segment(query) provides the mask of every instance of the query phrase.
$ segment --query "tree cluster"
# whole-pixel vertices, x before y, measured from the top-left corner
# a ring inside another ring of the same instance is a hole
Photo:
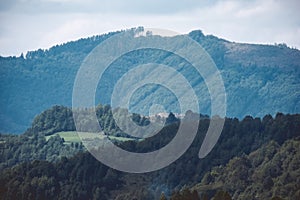
[[[48,162],[43,156],[34,158],[42,161],[30,161],[29,156],[43,154],[44,150],[28,148],[20,145],[26,141],[33,146],[46,146],[45,141],[39,134],[35,135],[26,134],[22,137],[8,136],[3,137],[1,144],[11,144],[10,151],[6,151],[4,155],[14,157],[15,148],[21,147],[20,153],[13,167],[1,170],[0,179],[1,184],[0,195],[3,199],[39,199],[44,197],[54,199],[110,199],[114,193],[119,192],[117,196],[122,199],[131,199],[124,188],[131,188],[132,193],[139,199],[143,198],[159,191],[164,191],[167,197],[171,197],[174,190],[178,190],[185,185],[193,185],[202,182],[212,187],[211,183],[219,184],[221,180],[229,185],[222,189],[229,192],[234,198],[241,195],[256,195],[261,191],[264,196],[264,190],[273,191],[272,194],[283,197],[292,197],[289,191],[296,186],[292,184],[297,182],[299,177],[298,173],[300,164],[298,156],[299,152],[298,142],[286,142],[286,140],[300,137],[300,114],[292,115],[279,113],[274,117],[268,115],[261,119],[248,116],[242,120],[226,118],[222,134],[212,151],[203,159],[198,159],[198,153],[211,119],[201,118],[196,138],[188,150],[176,161],[165,168],[158,171],[140,175],[140,179],[136,179],[135,174],[117,173],[95,160],[88,152],[80,153],[70,158],[61,157],[59,162]],[[130,141],[118,143],[120,147],[133,152],[147,152],[159,149],[169,143],[176,134],[181,121],[176,121],[167,125],[155,136],[139,141]],[[54,145],[51,151],[45,150],[48,154],[61,155],[54,150],[61,148]],[[261,150],[256,150],[271,141],[275,141],[268,146]],[[53,139],[63,146],[63,141],[58,137]],[[179,197],[183,194],[175,191],[174,195]],[[15,143],[7,142],[15,137]],[[257,184],[258,180],[262,181],[261,185]],[[263,190],[256,190],[262,186]],[[30,137],[38,139],[29,140]],[[282,145],[282,150],[278,147]],[[224,165],[228,167],[218,167]]]

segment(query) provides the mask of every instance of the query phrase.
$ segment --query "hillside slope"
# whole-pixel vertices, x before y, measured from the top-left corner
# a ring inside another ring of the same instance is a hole
[[[261,117],[269,113],[273,115],[277,112],[290,113],[300,113],[300,51],[296,49],[291,49],[283,45],[268,45],[242,44],[231,42],[209,35],[205,36],[201,31],[193,31],[188,35],[200,44],[209,53],[219,69],[224,81],[227,97],[227,116],[240,118],[249,115]],[[27,53],[25,57],[0,57],[1,94],[0,103],[0,132],[7,132],[20,133],[28,128],[35,115],[54,105],[71,106],[73,85],[78,70],[82,62],[91,50],[103,41],[117,32],[88,38],[55,46],[47,50],[39,50]],[[210,114],[210,96],[203,79],[197,75],[183,59],[162,51],[146,50],[144,51],[135,51],[115,61],[104,75],[103,80],[104,84],[98,85],[96,103],[110,104],[110,95],[117,80],[131,67],[150,62],[161,63],[166,65],[182,67],[181,73],[190,81],[193,88],[197,93],[202,114]],[[148,111],[150,105],[163,102],[167,111],[177,112],[179,107],[174,96],[164,88],[150,85],[139,89],[133,97],[132,110],[143,114]]]

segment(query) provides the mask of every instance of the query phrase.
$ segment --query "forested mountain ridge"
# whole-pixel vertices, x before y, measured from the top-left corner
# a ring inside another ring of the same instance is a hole
[[[300,84],[300,50],[292,49],[283,44],[274,45],[241,44],[223,40],[211,35],[206,36],[200,31],[192,31],[187,35],[197,41],[210,55],[221,72],[225,86],[227,97],[227,116],[241,118],[247,115],[257,116],[261,117],[269,113],[274,115],[278,112],[289,113],[300,113],[300,107]],[[35,115],[54,105],[71,106],[73,84],[78,70],[83,60],[94,47],[118,32],[114,32],[67,43],[55,46],[47,50],[41,50],[33,51],[19,57],[0,57],[1,94],[0,103],[0,132],[22,133],[27,129]],[[109,94],[116,80],[110,78],[112,74],[122,73],[130,66],[135,66],[150,61],[175,66],[186,66],[183,60],[173,55],[168,55],[163,52],[146,51],[142,52],[137,51],[115,62],[106,77],[107,84],[98,86],[97,94]],[[173,102],[174,98],[163,90],[149,87],[142,90],[137,94],[139,102],[147,104],[151,101],[158,102],[166,102],[167,111],[176,112],[176,108],[168,102]],[[201,77],[195,77],[194,72],[186,70],[182,72],[189,80],[193,80],[193,88],[199,96],[199,100],[202,108],[201,113],[210,114],[210,101],[208,91]],[[98,95],[95,103],[110,104],[110,95]],[[146,92],[154,95],[142,96]],[[133,107],[138,111],[140,107]]]
[[[213,179],[207,179],[206,173],[210,170],[221,165],[225,166],[230,160],[237,156],[250,155],[249,159],[259,159],[254,162],[263,169],[262,164],[266,164],[265,172],[274,167],[267,161],[272,157],[273,147],[286,146],[285,142],[290,139],[295,139],[300,136],[300,114],[286,115],[278,112],[274,118],[269,114],[261,119],[248,116],[241,120],[234,118],[226,118],[224,128],[220,138],[212,151],[203,159],[198,158],[199,147],[210,122],[210,118],[201,118],[197,136],[187,152],[175,162],[161,170],[144,174],[132,174],[119,172],[109,168],[98,161],[88,152],[65,145],[59,137],[55,137],[51,140],[46,141],[44,135],[47,131],[42,127],[58,127],[57,132],[69,127],[64,122],[71,122],[62,117],[71,110],[61,106],[55,106],[38,115],[31,126],[39,129],[30,128],[24,135],[0,135],[1,144],[0,199],[132,199],[158,199],[163,191],[168,197],[174,190],[178,190],[185,185],[191,186],[201,182],[203,176],[205,181],[219,180],[217,176]],[[160,148],[172,140],[177,131],[179,122],[175,120],[164,128],[156,135],[141,141],[129,141],[118,144],[122,148],[134,152],[149,152]],[[299,148],[283,148],[288,151],[286,155],[299,152]],[[264,145],[271,141],[275,141],[274,145]],[[257,178],[263,178],[261,173],[257,173]],[[262,150],[249,154],[263,146]],[[293,168],[299,164],[293,161]],[[100,110],[109,106],[99,106]],[[280,193],[280,197],[285,197],[285,193]],[[107,116],[104,111],[100,116]],[[249,195],[253,194],[251,187]],[[228,190],[232,196],[233,191]],[[272,155],[268,155],[269,150]]]

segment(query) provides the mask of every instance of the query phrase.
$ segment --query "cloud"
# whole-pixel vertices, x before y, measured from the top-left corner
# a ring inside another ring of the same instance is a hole
[[[110,13],[125,13],[136,14],[171,13],[189,10],[194,9],[192,8],[208,5],[215,1],[204,0],[200,1],[196,0],[192,0],[178,1],[175,3],[171,0],[125,0],[127,1],[121,0],[11,0],[2,0],[5,6],[6,10],[10,10],[12,7],[19,12],[30,13],[32,14],[49,13],[72,12],[73,13],[92,12],[97,13],[101,12]],[[12,5],[14,6],[7,6]]]
[[[300,47],[300,42],[299,40],[300,36],[298,31],[300,27],[300,16],[298,11],[292,6],[295,1],[287,1],[285,2],[273,0],[266,0],[264,1],[241,2],[239,1],[220,1],[210,7],[203,8],[199,8],[199,10],[193,14],[194,19],[198,19],[194,23],[198,22],[199,25],[204,32],[213,34],[223,38],[238,42],[258,43],[271,44],[284,42],[293,47]]]
[[[284,1],[272,0],[259,1],[259,0],[246,1],[226,0],[205,1],[193,0],[179,1],[175,2],[171,0],[154,0],[150,1],[140,0],[104,0],[100,1],[96,0],[25,0],[5,1],[0,11],[0,55],[18,55],[23,52],[40,48],[48,48],[56,44],[106,32],[140,26],[168,29],[183,33],[186,33],[194,29],[200,29],[207,34],[212,34],[232,41],[254,43],[264,43],[271,44],[284,42],[291,46],[300,48],[300,18],[298,10],[300,3],[296,0],[288,0]]]

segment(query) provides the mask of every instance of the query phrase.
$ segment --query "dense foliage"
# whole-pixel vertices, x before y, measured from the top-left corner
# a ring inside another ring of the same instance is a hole
[[[37,160],[57,161],[62,157],[68,157],[72,156],[78,152],[84,150],[84,148],[81,142],[73,143],[70,145],[66,145],[63,138],[58,135],[53,136],[55,133],[63,131],[76,131],[73,119],[72,110],[69,108],[62,106],[55,106],[37,115],[34,120],[31,127],[24,134],[18,135],[0,134],[0,147],[2,155],[0,158],[0,169],[13,166],[21,162]],[[112,116],[111,106],[106,105],[104,106],[100,105],[96,107],[96,114],[98,118],[100,125],[104,130],[107,135],[116,136],[123,136],[130,137],[121,131],[116,124]],[[148,119],[137,114],[133,114],[132,117],[134,122],[135,122],[139,125],[145,125],[149,123]],[[85,117],[89,117],[90,110],[86,109],[85,112]],[[45,136],[52,136],[47,140]]]
[[[1,172],[0,199],[69,199],[109,199],[107,196],[110,190],[118,188],[121,183],[119,179],[118,172],[110,169],[96,160],[91,156],[86,153],[84,154],[79,154],[70,159],[62,158],[60,162],[54,164],[46,161],[34,161],[21,164],[16,167]]]
[[[241,118],[246,115],[261,117],[268,113],[273,115],[277,112],[296,113],[300,112],[299,95],[300,51],[283,46],[243,44],[229,42],[210,35],[205,36],[201,31],[193,31],[187,35],[197,41],[211,56],[220,70],[225,85],[227,96],[227,116]],[[110,33],[104,35],[92,37],[56,46],[49,49],[29,52],[25,56],[15,57],[0,57],[1,96],[0,101],[0,131],[21,133],[27,129],[35,115],[54,105],[71,106],[73,85],[78,69],[89,52],[99,44],[116,33]],[[111,104],[110,95],[117,80],[128,70],[141,64],[150,63],[158,63],[171,66],[185,77],[199,96],[200,113],[210,114],[210,96],[202,77],[192,69],[194,68],[182,58],[169,52],[148,50],[130,52],[114,62],[103,75],[101,84],[97,87],[96,103]],[[168,111],[177,112],[178,106],[176,99],[168,89],[154,85],[148,85],[139,89],[132,98],[131,106],[133,112],[144,114],[153,103],[163,104]],[[136,78],[143,79],[142,75]]]
[[[232,194],[233,199],[271,199],[280,198],[295,200],[300,198],[300,150],[300,138],[288,140],[281,145],[273,141],[272,141],[253,152],[248,155],[244,155],[240,157],[236,157],[232,159],[224,166],[215,167],[205,175],[200,184],[194,187],[194,189],[200,189],[206,186],[220,185],[224,189]]]
[[[0,134],[0,150],[1,154],[0,161],[0,170],[5,169],[3,168],[11,167],[20,163],[25,162],[29,162],[35,160],[46,160],[52,162],[58,161],[63,157],[70,157],[80,151],[85,150],[81,143],[76,145],[71,146],[69,145],[65,145],[63,139],[58,136],[52,137],[48,140],[42,135],[35,134],[31,136],[23,135],[6,135]]]
[[[269,141],[273,140],[281,144],[286,140],[300,135],[300,115],[285,115],[278,113],[274,119],[269,115],[265,116],[262,120],[259,118],[246,117],[242,120],[227,118],[220,138],[212,151],[203,159],[198,159],[198,152],[209,124],[209,119],[204,119],[200,121],[200,123],[197,136],[191,146],[183,156],[175,162],[167,167],[154,173],[155,174],[154,183],[160,183],[152,185],[154,188],[158,186],[160,187],[173,188],[189,183],[194,183],[199,182],[204,174],[214,166],[225,165],[232,157],[250,153]],[[146,140],[136,143],[131,141],[123,144],[122,148],[130,147],[129,150],[134,151],[139,151],[143,152],[150,149],[153,150],[160,148],[169,142],[176,132],[178,125],[176,124],[172,124],[161,131],[160,134]]]
[[[55,133],[63,131],[76,131],[76,129],[73,118],[73,114],[71,109],[63,106],[53,106],[53,107],[43,112],[35,117],[31,126],[25,133],[27,135],[33,135],[40,134],[45,136],[52,135]],[[82,124],[89,123],[89,118],[90,120],[92,114],[95,112],[98,120],[100,126],[105,133],[105,134],[113,136],[124,136],[129,137],[129,135],[123,132],[117,125],[113,117],[112,108],[108,105],[98,105],[95,109],[95,111],[92,109],[84,109],[79,111],[81,119],[77,120],[79,121],[77,125],[78,127]],[[149,119],[145,117],[135,113],[131,115],[133,121],[140,126],[144,126],[149,123]]]
[[[15,149],[21,149],[19,155],[10,168],[5,164],[8,160],[2,160],[1,166],[7,167],[0,172],[0,198],[5,199],[105,199],[159,199],[163,190],[166,198],[177,199],[185,199],[185,195],[197,195],[191,190],[179,190],[185,185],[191,185],[201,182],[205,184],[214,183],[219,183],[221,179],[225,180],[221,186],[233,196],[244,195],[254,195],[259,180],[268,181],[261,186],[266,187],[276,195],[293,198],[290,193],[286,193],[292,185],[281,186],[281,182],[285,183],[298,181],[299,177],[298,171],[299,165],[297,156],[299,152],[299,142],[285,142],[286,140],[300,136],[300,115],[286,115],[278,113],[274,119],[270,114],[261,119],[248,116],[242,120],[226,118],[225,125],[221,136],[217,144],[207,157],[199,160],[198,155],[199,148],[209,124],[210,119],[206,118],[201,119],[196,139],[186,153],[178,160],[162,170],[145,174],[130,174],[118,172],[109,168],[93,158],[88,152],[82,152],[70,158],[62,157],[58,151],[67,149],[59,137],[52,139],[60,142],[61,147],[54,145],[47,146],[41,135],[28,134],[17,136],[11,136],[1,135],[1,144],[12,144],[9,149],[0,149],[4,158],[14,155]],[[135,152],[146,152],[158,149],[168,143],[176,133],[179,123],[176,119],[153,137],[140,141],[131,141],[119,143],[122,148]],[[272,140],[276,142],[265,146],[260,150],[256,150]],[[227,196],[226,192],[219,192],[212,195]],[[53,152],[55,159],[47,159]],[[19,143],[8,142],[12,138]],[[226,163],[227,167],[217,167]],[[262,195],[271,196],[262,191]],[[204,194],[198,198],[207,198]],[[245,170],[249,174],[244,177]],[[57,109],[64,113],[64,109]],[[280,190],[273,188],[280,186]],[[55,116],[61,116],[57,112]],[[60,161],[56,161],[59,155]],[[206,174],[211,170],[210,175]],[[172,194],[172,191],[179,191]],[[41,161],[31,161],[36,159]],[[30,141],[34,144],[29,145]],[[239,156],[241,158],[233,158]]]

